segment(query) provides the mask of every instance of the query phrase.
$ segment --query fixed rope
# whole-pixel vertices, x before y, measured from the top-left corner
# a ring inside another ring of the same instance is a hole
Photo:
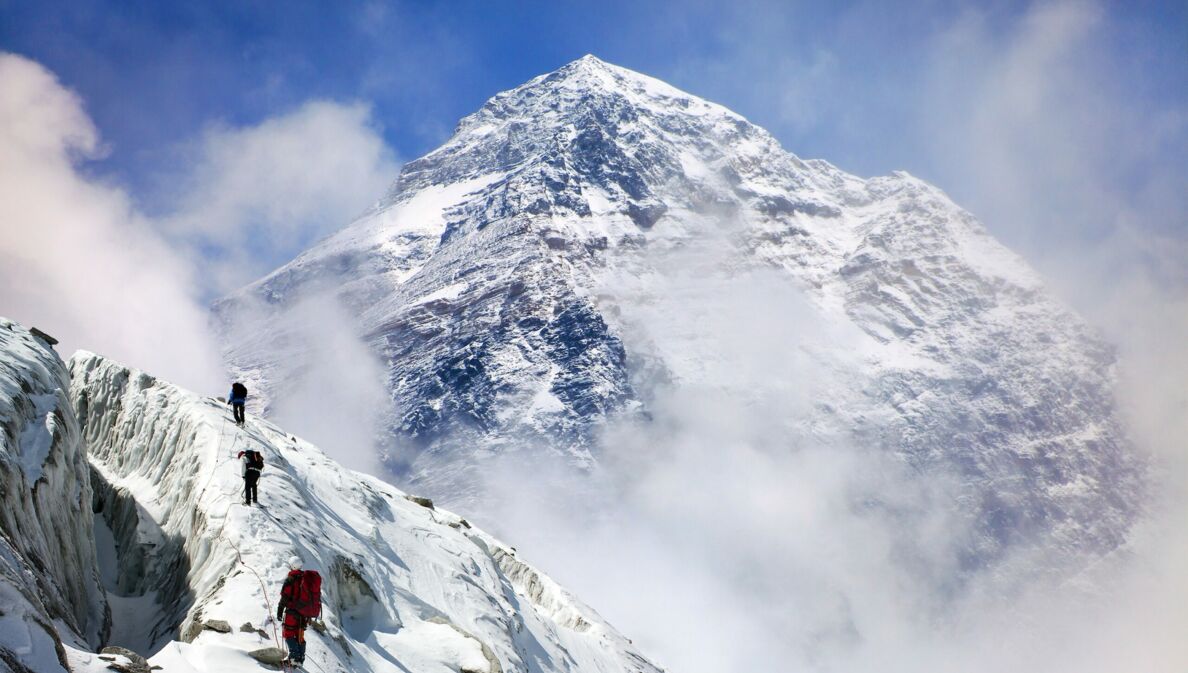
[[[266,585],[261,576],[253,567],[244,560],[240,549],[231,538],[226,535],[226,526],[230,509],[237,503],[232,499],[227,505],[222,515],[223,520],[218,532],[214,537],[215,540],[225,540],[233,549],[236,556],[236,562],[249,570],[256,578],[260,586],[267,616],[266,621],[270,623],[275,647],[281,651],[281,640],[277,631],[276,622],[272,617],[272,609]],[[232,497],[233,494],[221,493],[228,497]]]
[[[231,507],[235,505],[240,490],[235,489],[229,492],[219,491],[220,495],[230,499],[222,514],[222,522],[214,539],[226,541],[235,552],[236,562],[251,572],[258,582],[266,611],[266,621],[270,623],[274,644],[278,650],[282,650],[280,634],[277,629],[277,621],[273,618],[272,605],[266,584],[259,572],[244,560],[241,548],[225,533]],[[240,439],[240,433],[236,431],[233,435],[229,456],[214,466],[198,494],[198,498],[208,488],[215,474],[226,463],[236,459],[235,451]],[[216,455],[222,455],[222,444],[225,436],[226,416],[223,416]],[[293,666],[288,663],[282,663],[284,670],[293,671]],[[318,670],[325,673],[321,666],[312,661],[310,663]],[[275,521],[277,520],[266,512],[264,513]]]
[[[215,465],[208,476],[202,487],[198,492],[196,498],[200,498],[213,479],[219,468],[228,462],[235,459],[234,451],[238,441],[238,433],[233,438],[231,446],[231,453],[229,457]],[[226,417],[223,417],[222,426],[220,432],[216,456],[221,455],[221,447],[225,432]]]
[[[221,539],[229,544],[235,552],[236,562],[244,567],[254,575],[259,584],[267,617],[266,621],[270,624],[275,647],[279,650],[288,651],[281,646],[281,639],[277,629],[277,622],[273,619],[272,605],[266,584],[258,571],[245,561],[241,549],[226,533],[226,528],[231,507],[235,505],[239,490],[236,489],[230,492],[219,491],[222,496],[227,497],[229,501],[222,514],[222,521],[217,534],[213,537],[216,541]],[[202,491],[206,489],[219,467],[226,463],[236,459],[234,452],[239,440],[238,431],[234,436],[229,457],[218,464],[208,477]],[[293,670],[291,664],[282,664],[285,670]],[[221,454],[222,433],[220,433],[220,447],[219,451]],[[223,418],[223,426],[225,429],[226,417]]]

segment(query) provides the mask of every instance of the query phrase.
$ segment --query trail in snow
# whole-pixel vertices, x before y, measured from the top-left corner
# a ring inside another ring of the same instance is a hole
[[[307,665],[323,671],[437,673],[518,671],[540,673],[580,670],[598,673],[654,673],[658,671],[592,610],[515,555],[514,551],[455,515],[419,504],[387,483],[343,468],[315,447],[256,417],[241,429],[228,422],[226,407],[100,357],[83,353],[72,360],[73,394],[83,412],[81,423],[95,469],[115,490],[135,496],[136,525],[139,539],[152,541],[144,563],[145,577],[160,587],[157,596],[174,633],[150,661],[169,670],[235,673],[260,670],[246,653],[279,644],[273,612],[287,557],[295,553],[323,575],[326,633],[308,631]],[[251,448],[264,454],[266,463],[259,485],[260,508],[243,506],[238,451]],[[232,630],[224,634],[208,627],[224,620]]]

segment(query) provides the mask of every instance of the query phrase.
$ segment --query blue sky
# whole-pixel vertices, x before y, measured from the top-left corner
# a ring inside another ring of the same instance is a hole
[[[94,147],[66,149],[76,179],[126,200],[149,236],[161,236],[199,281],[182,291],[204,302],[265,273],[345,223],[381,194],[403,163],[445,141],[457,120],[495,94],[587,54],[651,75],[731,108],[771,131],[791,151],[867,177],[903,169],[939,185],[1049,278],[1054,289],[1104,327],[1141,323],[1123,309],[1138,292],[1179,303],[1188,292],[1188,3],[1073,0],[950,2],[933,1],[822,3],[788,1],[684,2],[161,2],[153,0],[0,1],[0,50],[37,65],[44,90],[70,90],[97,137]],[[50,119],[35,96],[11,103],[34,119]]]
[[[252,124],[314,98],[370,102],[388,143],[402,159],[418,156],[444,140],[455,121],[491,95],[587,53],[657,77],[732,108],[775,133],[788,149],[808,157],[824,157],[855,173],[870,175],[903,168],[943,184],[945,178],[933,158],[922,155],[913,128],[925,104],[918,95],[939,35],[967,17],[978,16],[989,39],[1006,39],[1035,3],[598,2],[187,3],[89,0],[24,2],[0,1],[0,47],[39,60],[81,95],[112,151],[101,169],[142,190],[179,144],[213,122]],[[1188,99],[1188,4],[1138,2],[1103,6],[1105,28],[1096,34],[1098,54],[1086,54],[1101,76],[1124,80],[1126,95],[1182,109]]]
[[[1132,417],[1131,437],[1172,457],[1170,475],[1186,475],[1183,438],[1188,435],[1188,105],[1188,2],[1080,0],[845,2],[752,1],[626,2],[171,2],[163,0],[0,0],[0,313],[61,337],[61,354],[83,346],[210,395],[226,392],[219,340],[209,326],[209,301],[290,259],[313,240],[339,228],[383,192],[402,164],[441,144],[459,119],[489,97],[589,53],[725,105],[771,131],[791,151],[867,177],[902,168],[943,188],[1045,276],[1051,288],[1081,312],[1120,352],[1119,399]],[[1164,640],[1182,654],[1183,600],[1155,581],[1152,592],[1174,606],[1178,620],[1143,605],[1117,613],[1151,615],[1133,629],[1165,628]],[[1188,557],[1181,534],[1171,562]]]

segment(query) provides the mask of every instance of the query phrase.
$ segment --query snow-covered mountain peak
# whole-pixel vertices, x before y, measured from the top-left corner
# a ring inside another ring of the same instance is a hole
[[[969,489],[962,501],[986,527],[972,556],[982,562],[1016,540],[1058,532],[1074,548],[1115,546],[1132,517],[1139,487],[1136,464],[1117,422],[1112,395],[1112,355],[1079,318],[1048,293],[1037,275],[940,189],[903,172],[864,180],[820,160],[800,160],[765,131],[732,112],[646,76],[589,57],[490,98],[439,148],[408,164],[375,209],[263,279],[219,302],[217,312],[228,329],[228,357],[266,401],[307,380],[317,335],[303,331],[296,306],[313,294],[330,291],[356,321],[349,326],[387,367],[386,454],[394,474],[436,495],[469,505],[480,502],[488,460],[513,453],[558,457],[584,470],[598,464],[599,432],[609,422],[646,416],[658,393],[674,386],[727,386],[734,397],[770,383],[766,374],[728,384],[721,376],[752,344],[719,342],[694,328],[741,303],[679,304],[670,298],[690,284],[718,282],[724,295],[747,274],[770,273],[788,287],[754,310],[775,315],[806,310],[825,328],[807,334],[784,324],[786,349],[770,357],[793,360],[805,351],[835,374],[803,418],[789,420],[788,447],[818,442],[825,435],[887,451],[922,471],[952,472]],[[840,344],[831,337],[841,331],[862,335]],[[794,295],[807,310],[777,302]],[[745,296],[747,307],[766,298]]]
[[[637,207],[632,218],[650,224],[658,214],[656,200],[646,198],[670,181],[696,173],[704,177],[718,170],[712,164],[734,154],[784,164],[789,157],[771,136],[733,112],[647,76],[602,62],[591,55],[491,98],[476,112],[462,119],[453,137],[437,150],[406,166],[381,208],[424,186],[471,179],[493,172],[507,171],[563,178],[559,171],[626,197]],[[589,212],[589,199],[578,199],[571,205],[579,213]]]
[[[528,112],[542,113],[545,123],[558,120],[575,111],[590,111],[600,99],[616,98],[640,110],[651,109],[659,113],[666,108],[674,108],[686,114],[715,114],[735,121],[746,122],[742,117],[719,105],[714,104],[680,90],[662,81],[625,68],[606,63],[592,55],[587,55],[550,73],[539,76],[520,86],[498,94],[488,100],[480,110],[464,118],[458,127],[468,130],[486,124],[521,116]]]

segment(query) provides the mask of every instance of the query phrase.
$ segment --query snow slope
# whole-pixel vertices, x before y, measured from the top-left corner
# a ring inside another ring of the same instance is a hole
[[[260,670],[248,652],[278,645],[272,615],[288,556],[297,554],[324,576],[325,633],[310,631],[307,669],[328,672],[399,671],[421,673],[548,673],[566,671],[598,673],[653,673],[658,671],[592,610],[517,556],[514,550],[454,515],[431,507],[372,477],[343,469],[314,446],[254,417],[243,430],[235,427],[225,406],[91,353],[79,353],[70,361],[71,390],[94,473],[95,506],[117,548],[113,567],[106,568],[115,593],[135,606],[119,615],[112,631],[135,635],[153,663],[171,672]],[[259,486],[261,507],[243,506],[237,452],[251,447],[264,453],[266,466]],[[218,631],[219,621],[231,626],[229,634]]]
[[[79,427],[70,402],[65,365],[49,345],[16,323],[0,317],[0,481],[0,671],[21,671],[20,665],[40,673],[68,670],[66,646],[97,646],[109,628],[106,602],[96,569],[96,550],[92,539],[91,492],[85,452],[80,443]]]
[[[775,375],[758,369],[749,380],[728,368],[696,326],[711,316],[678,306],[657,317],[682,273],[727,289],[750,273],[774,273],[796,288],[821,331],[777,334],[836,374],[817,385],[817,404],[802,417],[791,419],[784,440],[789,447],[820,442],[822,436],[886,451],[918,472],[961,483],[960,508],[978,529],[968,562],[981,567],[1020,540],[1044,540],[1073,553],[1114,548],[1123,539],[1143,497],[1142,469],[1120,427],[1113,399],[1113,354],[1074,313],[1051,296],[1033,271],[938,189],[902,172],[864,180],[820,160],[802,160],[739,115],[650,78],[588,56],[491,98],[438,149],[410,163],[374,209],[266,277],[219,301],[215,310],[227,334],[227,358],[268,405],[318,366],[297,308],[307,297],[329,291],[358,319],[352,328],[385,363],[390,400],[383,450],[396,477],[436,497],[482,511],[483,482],[497,457],[520,454],[531,463],[555,456],[582,470],[598,465],[599,434],[609,421],[647,411],[662,389],[709,385],[743,397]],[[744,295],[757,312],[794,313],[790,302],[764,304]]]

